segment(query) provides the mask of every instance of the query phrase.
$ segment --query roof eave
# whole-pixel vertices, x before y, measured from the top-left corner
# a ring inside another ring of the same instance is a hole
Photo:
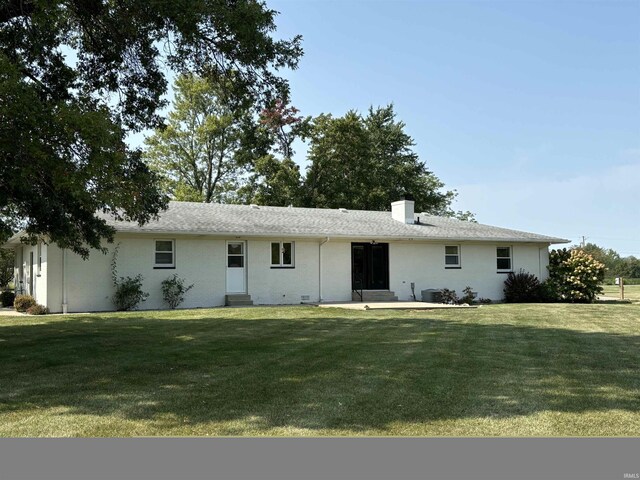
[[[570,240],[558,238],[532,238],[494,237],[433,237],[402,235],[377,235],[333,234],[326,232],[320,233],[270,232],[250,233],[242,231],[216,232],[204,230],[176,230],[160,229],[156,230],[138,229],[118,229],[117,234],[123,234],[168,235],[204,236],[221,237],[272,238],[285,237],[319,239],[329,238],[352,239],[361,239],[365,238],[401,241],[455,242],[462,241],[492,242],[537,243],[552,244],[569,243]]]

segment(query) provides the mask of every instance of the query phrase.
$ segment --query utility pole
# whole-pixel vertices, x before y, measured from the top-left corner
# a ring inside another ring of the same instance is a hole
[[[587,237],[583,235],[581,238],[582,238],[581,244],[581,248],[584,248],[586,244],[585,242],[586,242]]]

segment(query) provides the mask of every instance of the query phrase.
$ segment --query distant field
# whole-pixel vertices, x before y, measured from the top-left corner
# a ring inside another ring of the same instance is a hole
[[[640,285],[624,285],[624,298],[629,299],[635,301],[640,301]],[[603,285],[604,291],[604,295],[618,298],[620,291],[620,287],[617,285]]]

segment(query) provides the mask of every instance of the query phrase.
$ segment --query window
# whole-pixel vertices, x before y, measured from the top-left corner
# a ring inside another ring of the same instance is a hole
[[[445,268],[461,268],[460,261],[460,246],[445,246]]]
[[[275,267],[294,268],[294,242],[271,242],[271,266]]]
[[[154,268],[175,268],[175,240],[155,240],[155,261]]]
[[[497,247],[497,269],[500,271],[510,271],[512,268],[511,247]]]
[[[41,273],[42,261],[42,245],[43,244],[39,243],[37,245],[37,258],[38,256],[37,271],[38,275],[42,274]]]
[[[227,266],[230,268],[244,268],[244,242],[236,242],[232,243],[227,243]]]

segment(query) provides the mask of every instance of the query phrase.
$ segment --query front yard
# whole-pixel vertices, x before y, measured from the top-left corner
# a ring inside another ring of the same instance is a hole
[[[0,436],[119,436],[192,435],[313,436],[328,435],[473,436],[640,436],[640,305],[495,305],[472,309],[425,311],[353,311],[307,307],[221,309],[31,317],[0,317]]]

